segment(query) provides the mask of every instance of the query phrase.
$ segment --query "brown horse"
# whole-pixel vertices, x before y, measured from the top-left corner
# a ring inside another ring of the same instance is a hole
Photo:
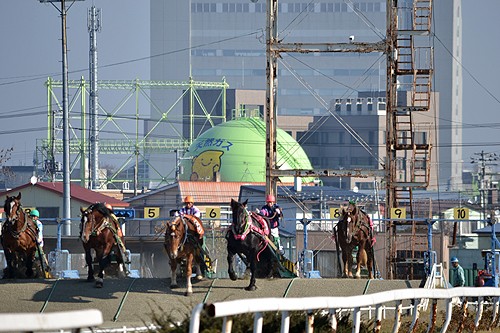
[[[7,263],[7,267],[5,271],[4,278],[17,278],[26,277],[30,278],[35,277],[35,272],[33,269],[38,246],[36,241],[38,233],[38,228],[30,216],[22,209],[21,202],[21,193],[16,196],[7,196],[4,206],[4,211],[6,215],[6,219],[2,227],[1,242],[5,255]]]
[[[96,281],[96,287],[100,288],[103,287],[104,270],[111,264],[112,257],[116,257],[116,260],[119,265],[120,272],[126,274],[127,270],[125,264],[125,255],[118,244],[118,237],[124,245],[123,236],[120,237],[112,221],[111,211],[102,203],[91,204],[87,209],[80,208],[82,214],[81,219],[81,233],[80,237],[83,243],[85,254],[85,258],[88,269],[87,281]],[[100,265],[96,280],[94,276],[93,259],[91,249],[95,250],[95,260]]]
[[[171,221],[167,222],[165,235],[164,246],[168,256],[171,270],[171,283],[170,288],[174,289],[178,287],[177,280],[177,266],[181,264],[185,261],[186,272],[186,287],[185,296],[189,296],[193,293],[191,279],[193,266],[195,266],[197,279],[201,280],[203,277],[202,271],[206,271],[206,265],[204,259],[204,252],[200,242],[200,238],[192,219],[196,219],[201,226],[203,224],[198,217],[190,215],[175,216]]]
[[[358,247],[356,262],[357,266],[355,275],[356,279],[361,277],[361,266],[367,267],[369,274],[369,278],[373,280],[373,244],[372,229],[368,215],[353,203],[351,201],[347,207],[342,207],[341,214],[337,227],[337,240],[342,250],[343,270],[343,277],[353,277],[352,270],[353,262],[352,253],[355,247]]]

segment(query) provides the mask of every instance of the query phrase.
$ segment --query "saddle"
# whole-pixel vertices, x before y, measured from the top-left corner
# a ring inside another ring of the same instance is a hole
[[[256,231],[261,234],[268,236],[270,232],[269,229],[269,225],[265,217],[255,212],[251,212],[251,217],[260,224],[261,230],[262,231],[256,230],[258,229],[252,230]]]
[[[200,239],[203,238],[205,232],[204,229],[203,225],[200,219],[195,216],[185,214],[184,217],[186,217],[189,222],[195,229],[198,234]]]

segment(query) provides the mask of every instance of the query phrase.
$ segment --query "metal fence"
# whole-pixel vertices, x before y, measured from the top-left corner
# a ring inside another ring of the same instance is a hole
[[[200,319],[202,312],[214,318],[223,318],[223,333],[231,333],[233,317],[237,315],[249,313],[254,315],[253,328],[253,333],[261,333],[263,329],[263,312],[281,312],[281,333],[289,333],[290,325],[290,312],[304,312],[304,332],[312,333],[314,325],[314,310],[325,310],[329,315],[329,326],[334,333],[337,329],[338,314],[347,311],[351,312],[352,322],[352,332],[360,332],[362,320],[372,319],[375,315],[375,327],[374,332],[380,332],[386,318],[384,314],[389,310],[394,314],[393,321],[393,332],[398,332],[402,322],[402,313],[405,308],[412,313],[412,321],[409,331],[413,332],[417,325],[428,325],[427,333],[436,323],[438,301],[444,302],[446,311],[444,317],[441,332],[446,332],[451,321],[453,304],[462,304],[463,312],[467,311],[467,299],[479,298],[475,305],[475,327],[478,327],[483,314],[485,303],[485,298],[492,297],[494,302],[491,303],[493,315],[488,325],[490,329],[498,325],[498,318],[500,289],[491,287],[476,288],[464,287],[465,288],[442,289],[406,289],[394,290],[372,294],[346,297],[273,298],[250,299],[211,303],[200,303],[192,310],[189,333],[200,333]],[[433,305],[428,324],[419,319],[424,300],[432,300]],[[411,301],[410,305],[403,307],[403,301]]]

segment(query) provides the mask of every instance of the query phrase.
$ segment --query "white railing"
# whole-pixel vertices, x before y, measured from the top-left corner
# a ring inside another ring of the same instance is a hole
[[[352,333],[359,333],[361,322],[361,312],[365,309],[375,309],[377,326],[375,332],[379,331],[382,325],[383,313],[388,304],[393,303],[395,308],[393,332],[397,332],[401,323],[401,317],[402,301],[407,300],[413,301],[411,306],[413,315],[410,331],[417,325],[420,312],[420,303],[427,299],[433,300],[433,303],[441,300],[445,301],[446,312],[441,332],[446,332],[451,319],[454,298],[472,297],[479,298],[477,303],[475,324],[478,328],[483,312],[484,297],[494,297],[491,326],[496,322],[499,306],[500,288],[486,287],[466,287],[462,288],[442,289],[406,289],[394,290],[371,294],[346,297],[319,297],[297,298],[263,298],[227,301],[208,304],[200,303],[192,310],[189,333],[199,333],[201,312],[205,311],[210,317],[223,318],[223,333],[230,333],[232,325],[232,316],[248,313],[254,313],[254,320],[253,333],[262,333],[263,312],[281,312],[281,333],[289,333],[290,317],[289,311],[305,311],[305,332],[309,333],[313,332],[314,317],[311,313],[315,310],[324,310],[330,313],[330,325],[333,331],[337,329],[337,319],[335,315],[346,309],[352,311]],[[435,323],[436,307],[432,306],[434,310],[430,312],[431,317],[430,324]]]
[[[42,313],[0,313],[0,332],[40,332],[47,331],[56,332],[68,330],[79,331],[83,328],[92,328],[103,324],[103,317],[101,311],[96,309],[89,309],[85,310],[73,311]]]

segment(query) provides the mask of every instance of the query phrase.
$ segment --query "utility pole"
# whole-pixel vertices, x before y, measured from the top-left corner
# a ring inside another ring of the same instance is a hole
[[[71,196],[70,189],[70,170],[69,131],[69,121],[68,98],[68,76],[67,53],[66,16],[67,12],[65,0],[38,0],[42,3],[49,3],[59,11],[61,17],[62,67],[62,88],[63,101],[62,105],[63,119],[63,217],[64,235],[71,235],[71,213],[70,200]],[[61,2],[60,9],[55,6],[53,2]],[[73,0],[72,4],[76,1],[77,0]]]
[[[89,144],[89,176],[90,180],[89,189],[97,189],[100,187],[99,174],[99,165],[98,161],[99,153],[99,128],[98,105],[97,71],[97,34],[95,34],[101,30],[101,11],[94,6],[92,6],[88,11],[88,29],[90,37],[89,66],[90,87],[89,92],[89,111],[90,115]]]
[[[485,153],[483,150],[479,153],[475,153],[476,157],[471,157],[471,164],[478,164],[478,175],[480,186],[479,190],[480,196],[480,204],[482,212],[482,220],[486,220],[487,202],[486,197],[486,193],[490,190],[489,182],[486,181],[486,166],[496,165],[498,163],[492,163],[500,158],[496,153]]]

